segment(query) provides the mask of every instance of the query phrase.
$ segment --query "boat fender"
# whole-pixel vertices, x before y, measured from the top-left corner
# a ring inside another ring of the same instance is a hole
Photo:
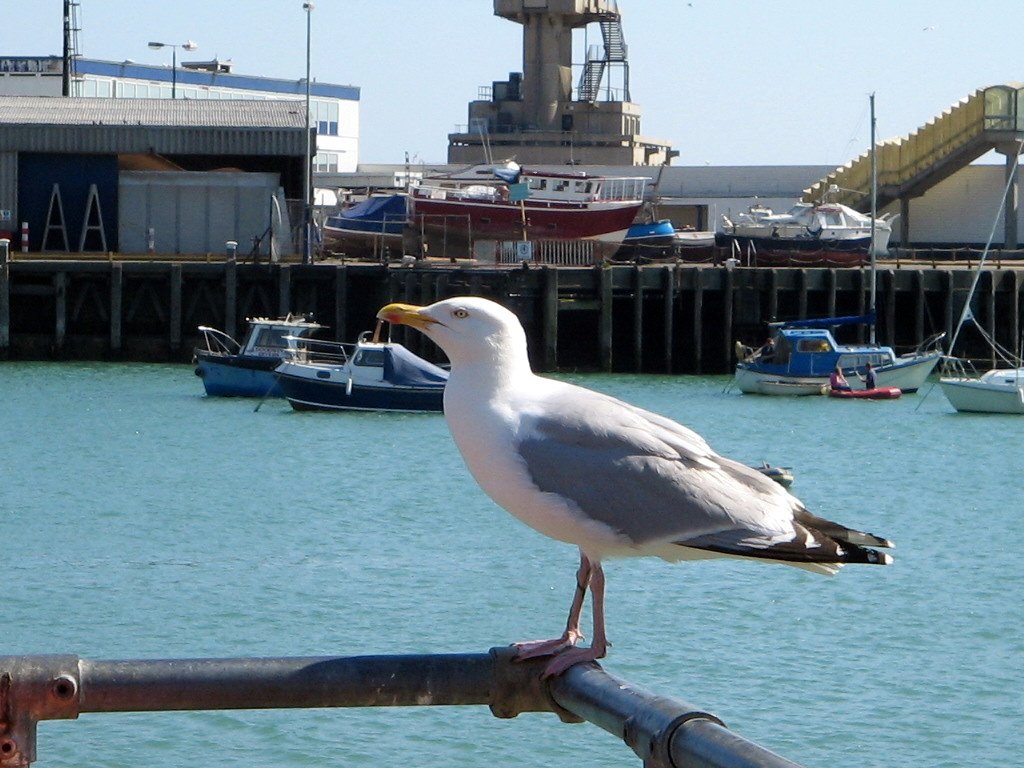
[[[349,375],[346,385],[346,396],[351,396],[353,387],[353,379],[351,375]]]
[[[198,377],[203,378],[204,376],[204,370],[198,367],[194,369],[194,374]]]

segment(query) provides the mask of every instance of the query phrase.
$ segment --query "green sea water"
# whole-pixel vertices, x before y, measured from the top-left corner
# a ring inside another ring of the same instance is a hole
[[[284,402],[207,399],[188,365],[2,363],[0,367],[0,542],[0,654],[70,653],[88,659],[484,652],[491,647],[560,633],[574,583],[576,552],[523,526],[489,501],[468,476],[439,415],[293,413]],[[888,402],[750,397],[727,391],[727,378],[587,376],[572,379],[676,419],[701,432],[718,451],[751,464],[764,460],[793,468],[793,492],[818,514],[889,537],[898,544],[892,568],[847,568],[834,579],[757,563],[614,561],[608,564],[609,671],[635,684],[712,710],[737,732],[807,766],[1018,766],[1024,750],[1024,580],[1019,554],[1024,533],[1024,419],[955,414],[938,391]],[[101,714],[39,725],[38,766],[464,766],[640,765],[628,747],[593,725],[567,725],[544,713],[497,721],[484,707]]]

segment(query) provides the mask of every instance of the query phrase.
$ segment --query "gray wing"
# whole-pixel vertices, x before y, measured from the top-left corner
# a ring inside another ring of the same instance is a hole
[[[588,517],[601,521],[639,545],[655,542],[686,543],[699,540],[705,549],[718,543],[730,550],[740,545],[762,547],[794,537],[793,516],[804,508],[793,496],[757,471],[716,454],[699,435],[673,421],[588,390],[569,386],[547,395],[542,406],[525,413],[516,445],[537,488],[571,499]]]

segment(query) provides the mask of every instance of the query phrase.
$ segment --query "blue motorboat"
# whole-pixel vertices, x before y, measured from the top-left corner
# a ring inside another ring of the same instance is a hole
[[[283,396],[273,371],[296,347],[298,340],[306,338],[324,327],[307,317],[288,316],[279,319],[259,318],[248,319],[248,330],[244,340],[240,343],[223,331],[207,326],[199,326],[198,330],[203,336],[204,346],[194,349],[195,374],[202,379],[206,394],[211,396],[260,397],[279,397]]]
[[[809,395],[824,394],[828,391],[830,375],[838,366],[854,389],[864,389],[863,379],[868,363],[875,370],[876,388],[897,388],[905,393],[917,392],[943,355],[939,342],[945,334],[936,334],[925,341],[913,352],[898,357],[891,347],[868,344],[838,344],[830,328],[844,325],[873,323],[873,315],[865,315],[804,320],[770,324],[772,334],[764,346],[756,350],[737,345],[738,361],[735,372],[735,384],[740,391],[746,393],[781,395]]]
[[[447,371],[417,356],[399,343],[375,341],[363,333],[354,345],[303,339],[295,356],[281,362],[275,372],[280,387],[291,406],[296,410],[376,410],[418,412],[439,412],[443,410],[443,391],[448,378]]]

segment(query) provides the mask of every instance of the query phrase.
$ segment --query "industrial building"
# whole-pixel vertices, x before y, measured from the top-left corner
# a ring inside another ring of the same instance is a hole
[[[67,78],[68,96],[115,99],[225,100],[276,100],[296,102],[295,106],[304,108],[305,81],[234,74],[231,61],[174,62],[171,66],[146,65],[130,61],[112,62],[75,56],[69,59],[72,70]],[[360,91],[359,87],[311,81],[310,86],[310,125],[317,129],[313,172],[343,172],[356,170],[359,156],[359,117]],[[0,57],[0,95],[19,96],[62,96],[64,86],[64,58],[57,56],[22,57]]]
[[[21,97],[0,97],[0,234],[31,251],[187,254],[224,253],[227,241],[235,241],[240,255],[277,257],[295,252],[294,224],[302,221],[302,201],[309,137],[303,108],[292,101]]]

